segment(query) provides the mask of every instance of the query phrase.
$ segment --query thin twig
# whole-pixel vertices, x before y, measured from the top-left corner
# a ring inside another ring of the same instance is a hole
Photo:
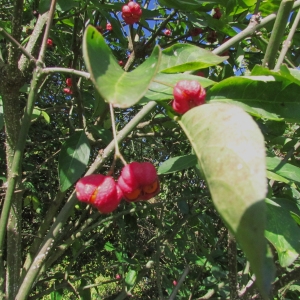
[[[187,276],[190,270],[190,269],[189,265],[187,265],[184,270],[180,278],[172,292],[172,293],[169,298],[169,300],[174,300],[176,296],[176,295],[184,281],[186,276]]]
[[[277,16],[277,12],[272,14],[271,14],[261,20],[258,17],[255,22],[250,21],[249,26],[245,29],[224,43],[214,50],[211,52],[215,54],[220,54],[222,53],[231,47],[235,44],[241,41],[255,33],[255,32],[261,28],[265,27],[270,22],[275,20]],[[300,0],[294,2],[293,9],[294,10],[300,7]]]
[[[299,21],[300,21],[300,11],[299,9],[295,19],[291,29],[286,40],[284,41],[283,46],[278,59],[276,65],[274,69],[275,71],[279,70],[281,65],[285,58],[287,52],[292,42],[292,39],[297,29]]]
[[[293,6],[294,0],[283,0],[280,5],[272,32],[268,44],[262,64],[263,67],[266,67],[270,69],[273,69],[275,65],[276,54],[279,49],[281,42],[283,36],[286,28],[286,24],[290,15]]]
[[[56,0],[52,0],[49,12],[48,20],[46,26],[45,32],[43,38],[43,43],[42,41],[41,49],[39,53],[38,61],[41,63],[43,63],[45,54],[46,53],[48,36],[49,36],[51,26],[53,17],[54,15],[56,3]]]
[[[0,33],[4,36],[17,48],[29,59],[36,64],[37,62],[37,60],[20,44],[8,33],[2,28],[0,26]]]
[[[127,165],[127,163],[121,153],[119,149],[118,141],[117,136],[116,129],[115,118],[113,105],[110,102],[109,106],[110,108],[111,118],[112,126],[114,142],[115,142],[115,159],[120,159],[124,165]]]
[[[47,68],[44,68],[43,71],[44,74],[59,73],[65,73],[73,75],[75,75],[86,78],[86,79],[90,79],[90,74],[87,72],[77,70],[68,68],[56,67],[51,67]]]

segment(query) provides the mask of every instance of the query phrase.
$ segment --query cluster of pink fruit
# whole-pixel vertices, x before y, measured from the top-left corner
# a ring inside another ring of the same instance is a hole
[[[173,110],[180,114],[183,114],[192,108],[201,105],[205,103],[206,92],[204,88],[202,87],[198,81],[192,80],[182,80],[178,82],[177,83],[173,89],[173,93],[174,99],[172,103]]]
[[[142,15],[142,10],[139,4],[132,1],[131,0],[128,4],[123,6],[122,9],[122,18],[123,18],[125,23],[129,25],[139,22],[140,19]]]
[[[135,202],[143,200],[148,200],[159,193],[160,188],[158,176],[155,167],[149,162],[137,163],[139,162],[133,162],[123,167],[121,174],[117,182],[111,176],[107,176],[100,174],[95,174],[84,177],[79,180],[76,185],[76,195],[79,200],[90,204],[96,208],[102,213],[110,213],[116,209],[123,198],[129,202]]]

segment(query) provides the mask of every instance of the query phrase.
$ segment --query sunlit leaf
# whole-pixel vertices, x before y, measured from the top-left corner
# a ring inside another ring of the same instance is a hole
[[[275,157],[267,157],[266,160],[267,169],[283,177],[293,181],[300,182],[300,168],[288,163],[284,162],[279,158]]]
[[[134,270],[129,270],[127,274],[126,275],[125,281],[126,285],[128,285],[130,287],[134,286],[135,283],[137,278],[137,272]]]
[[[300,109],[300,98],[299,100],[300,87],[296,83],[292,83],[285,87],[282,81],[277,81],[274,76],[258,76],[254,77],[233,77],[226,79],[219,83],[214,85],[210,90],[207,96],[207,100],[229,103],[237,105],[241,107],[252,115],[262,118],[279,121],[284,119],[288,121],[300,121],[300,114],[298,113]]]
[[[152,82],[148,90],[142,100],[144,102],[152,100],[153,101],[157,101],[168,100],[173,98],[173,86],[175,86],[178,81],[183,80],[196,80],[205,88],[216,83],[211,80],[204,77],[187,74],[168,74],[158,73],[155,78],[155,81]]]
[[[62,293],[64,292],[60,291],[53,291],[53,293],[52,291],[50,295],[51,299],[52,300],[61,300],[62,298]]]
[[[183,44],[179,43],[181,44],[176,44],[162,51],[162,58],[160,66],[159,71],[163,73],[176,73],[188,71],[193,70],[197,70],[209,67],[210,66],[217,65],[226,60],[226,57],[221,57],[214,54],[210,51],[203,49],[203,48],[188,44]]]
[[[158,46],[155,47],[150,57],[142,64],[134,70],[130,72],[125,72],[119,65],[111,50],[108,46],[103,36],[93,26],[88,26],[85,32],[83,40],[83,52],[84,58],[87,68],[91,75],[91,78],[96,88],[104,100],[112,104],[117,107],[127,108],[135,104],[144,96],[156,74],[160,63],[161,50]]]
[[[300,251],[300,242],[299,237],[300,233],[300,229],[291,215],[289,210],[285,209],[285,207],[280,205],[281,203],[284,204],[284,202],[289,200],[283,199],[279,199],[275,202],[269,199],[266,200],[267,206],[267,219],[266,232],[265,234],[267,238],[272,244],[276,248],[278,255],[280,264],[282,267],[286,267],[292,264],[296,259],[299,255]]]
[[[274,180],[280,182],[289,183],[291,182],[287,179],[273,172],[267,170],[267,178],[271,180]]]
[[[105,250],[110,252],[115,250],[115,248],[110,242],[106,242],[104,246]]]
[[[161,6],[165,6],[167,7],[180,9],[186,11],[193,11],[198,9],[206,3],[220,3],[223,1],[217,0],[208,0],[204,1],[198,0],[158,0],[158,1]]]
[[[179,122],[191,143],[197,156],[208,185],[215,206],[225,223],[235,236],[246,255],[256,276],[259,289],[264,297],[268,296],[273,278],[273,262],[267,254],[266,240],[264,236],[265,220],[265,198],[267,191],[265,163],[265,149],[264,140],[260,130],[251,117],[241,109],[233,105],[222,103],[211,103],[196,107],[185,113]]]

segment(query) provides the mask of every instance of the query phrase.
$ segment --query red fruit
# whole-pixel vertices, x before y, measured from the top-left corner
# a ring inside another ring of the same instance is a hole
[[[114,277],[118,280],[122,279],[120,278],[122,277],[118,274]]]
[[[214,8],[215,12],[213,15],[213,18],[218,19],[220,19],[222,15],[221,10],[220,12],[220,8],[216,7],[218,8]]]
[[[176,286],[177,285],[177,281],[175,280],[173,280],[173,285]]]
[[[107,23],[106,28],[106,30],[111,31],[113,30],[112,25],[109,23]]]
[[[72,95],[73,93],[73,91],[69,88],[64,88],[63,91],[65,94]]]
[[[118,185],[122,191],[125,199],[129,202],[135,202],[141,200],[148,200],[155,195],[159,193],[160,188],[159,181],[155,167],[151,163],[147,162],[140,163],[136,162],[132,162],[124,167],[118,180]]]
[[[103,29],[102,26],[96,26],[97,31],[101,33],[102,34],[103,33]]]
[[[139,4],[132,1],[131,0],[128,4],[123,6],[122,9],[122,18],[123,18],[125,23],[131,25],[138,22],[140,19],[142,14],[142,10]]]
[[[196,75],[201,77],[205,77],[205,76],[204,72],[200,71],[196,73]]]
[[[180,114],[183,114],[192,108],[196,106],[202,105],[205,101],[206,93],[205,89],[201,86],[199,82],[194,80],[190,81],[191,80],[182,80],[178,82],[177,83],[173,89],[174,101],[172,102],[172,106],[175,111]]]
[[[203,33],[203,29],[201,28],[193,28],[191,29],[190,30],[190,35],[192,36],[196,36],[202,33]]]
[[[171,34],[171,30],[167,29],[164,31],[164,33],[165,35],[170,36]]]
[[[71,78],[67,78],[66,81],[66,85],[70,87],[72,86],[72,79]]]
[[[121,66],[125,65],[123,64],[125,63],[121,60],[117,63]]]
[[[229,49],[227,50],[220,55],[222,56],[229,56]],[[223,44],[229,40],[231,39],[231,37],[227,37],[222,41],[222,45]]]
[[[97,208],[100,212],[104,214],[109,213],[115,210],[118,206],[123,196],[122,192],[112,177],[99,174],[94,174],[82,178],[77,182],[76,187],[76,193],[77,197],[80,201],[88,203],[92,205]]]
[[[52,39],[48,38],[50,39],[47,39],[47,43],[48,47],[52,47],[53,46],[53,42]]]
[[[217,35],[216,31],[212,31],[208,32],[208,33],[206,38],[209,43],[213,43],[217,41]]]

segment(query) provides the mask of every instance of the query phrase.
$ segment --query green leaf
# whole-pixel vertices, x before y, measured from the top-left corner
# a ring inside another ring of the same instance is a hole
[[[136,281],[137,277],[137,272],[134,270],[129,270],[127,274],[126,275],[125,281],[126,285],[128,285],[130,288],[133,287]]]
[[[202,266],[206,264],[207,260],[205,257],[200,257],[194,254],[190,253],[186,253],[184,256],[187,260],[193,264],[197,265]]]
[[[33,122],[37,120],[40,116],[43,116],[44,119],[47,124],[51,123],[50,122],[50,116],[44,111],[37,107],[36,106],[33,110],[31,117],[31,122]]]
[[[110,49],[106,44],[104,37],[92,26],[88,26],[85,32],[83,40],[83,49],[84,59],[88,70],[91,74],[91,78],[96,88],[105,101],[111,103],[115,106],[125,108],[132,106],[138,102],[143,97],[156,74],[160,63],[161,52],[158,46],[155,47],[150,57],[142,64],[134,70],[130,72],[124,72],[119,65]]]
[[[36,121],[39,116],[41,115],[41,111],[40,109],[35,107],[32,112],[31,118],[31,122]]]
[[[61,151],[59,157],[59,169],[60,187],[61,191],[65,191],[75,183],[81,176],[85,170],[89,160],[90,151],[90,147],[89,142],[86,136],[84,131],[80,131],[71,136],[62,146]]]
[[[257,75],[273,75],[277,82],[278,81],[282,81],[283,83],[283,87],[284,87],[292,83],[297,83],[295,84],[300,85],[300,77],[299,79],[297,78],[299,71],[293,69],[289,69],[284,65],[281,66],[279,71],[276,72],[258,65],[256,65],[251,72],[251,77]],[[295,75],[296,76],[291,75],[292,71]]]
[[[110,252],[115,250],[115,248],[110,242],[106,242],[104,246],[105,250]]]
[[[205,1],[197,0],[158,0],[159,4],[162,6],[171,7],[169,8],[174,8],[186,11],[192,11],[196,10],[200,8],[206,3],[220,3],[223,1],[217,0],[203,0]]]
[[[299,255],[300,249],[300,242],[299,238],[300,234],[300,229],[292,217],[289,210],[284,208],[279,204],[284,203],[285,199],[278,199],[276,202],[269,199],[266,200],[267,206],[267,223],[266,230],[265,234],[267,238],[272,244],[276,249],[278,253],[279,262],[282,267],[287,267],[293,263]]]
[[[50,122],[50,117],[45,111],[41,111],[41,115],[42,115],[46,123],[49,124]]]
[[[25,197],[24,202],[24,206],[30,206],[31,203],[33,208],[35,210],[37,210],[39,208],[41,204],[38,198],[34,195],[29,195]]]
[[[162,51],[162,58],[160,67],[159,71],[163,73],[176,73],[188,71],[193,70],[197,70],[220,64],[227,58],[221,57],[214,54],[212,52],[196,46],[188,44],[176,44]]]
[[[107,145],[112,141],[113,137],[112,132],[110,130],[103,128],[99,126],[93,125],[91,125],[90,129],[93,134],[93,135],[96,139],[100,139]]]
[[[267,171],[267,178],[271,180],[274,180],[279,182],[283,182],[289,184],[290,182],[289,180],[273,172],[269,171]]]
[[[57,7],[56,7],[58,11],[65,11],[69,10],[74,7],[77,7],[78,5],[78,1],[74,0],[58,0],[57,3]],[[39,13],[42,14],[49,10],[50,8],[51,0],[42,0],[40,1],[39,2]]]
[[[75,7],[78,7],[79,3],[79,1],[77,0],[57,0],[57,10],[62,11],[67,11]]]
[[[61,300],[62,298],[62,292],[58,291],[53,291],[53,293],[52,291],[50,295],[51,299],[52,300]]]
[[[284,86],[283,82],[278,81],[272,76],[251,76],[247,77],[233,77],[226,79],[221,82],[214,85],[210,90],[207,96],[207,100],[230,103],[241,107],[252,115],[262,118],[279,121],[285,119],[288,121],[300,121],[300,99],[299,101],[300,88],[297,84],[293,83],[285,87]]]
[[[267,157],[266,160],[267,169],[283,177],[293,181],[300,182],[300,168],[288,163],[283,163],[281,159],[276,157]]]
[[[80,286],[78,290],[80,297],[81,300],[90,300],[92,299],[91,294],[91,290],[90,288],[82,289],[87,285],[88,285],[87,279],[86,281],[84,278],[82,278],[80,284]]]
[[[173,88],[170,86],[175,86],[178,81],[183,80],[196,80],[205,88],[216,83],[209,79],[199,76],[187,74],[166,74],[160,73],[155,76],[155,81],[151,83],[150,87],[145,95],[142,100],[144,102],[152,100],[153,101],[157,101],[168,100],[173,98]]]
[[[197,159],[196,155],[189,155],[179,156],[177,157],[171,158],[161,164],[158,169],[158,173],[159,175],[163,174],[167,174],[175,172],[189,168],[195,166],[197,163]]]
[[[266,182],[265,157],[265,149],[264,140],[260,130],[251,117],[241,109],[235,106],[222,103],[211,103],[196,107],[184,114],[179,122],[188,137],[197,156],[208,185],[215,206],[228,228],[233,232],[246,255],[257,278],[257,284],[262,295],[266,298],[270,290],[273,277],[273,264],[267,252],[266,241],[264,236],[265,220],[265,204],[264,199],[267,193]]]

